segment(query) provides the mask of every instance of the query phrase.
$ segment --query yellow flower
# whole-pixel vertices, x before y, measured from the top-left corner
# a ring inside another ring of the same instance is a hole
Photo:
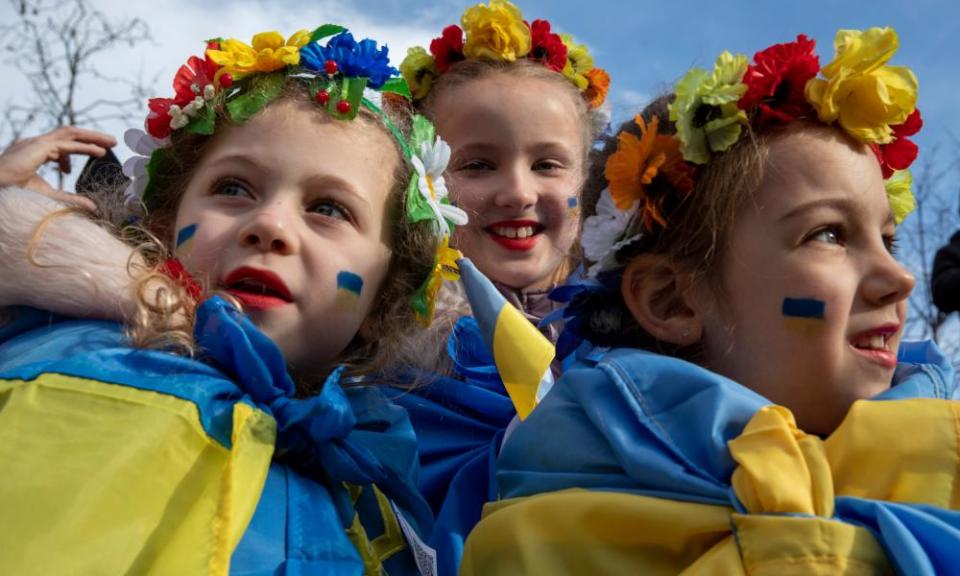
[[[279,32],[273,31],[260,33],[253,37],[252,46],[235,39],[230,39],[220,43],[220,50],[208,50],[207,54],[215,63],[221,67],[216,74],[230,73],[235,80],[256,72],[271,72],[299,63],[300,58],[299,49],[308,43],[311,35],[310,30],[300,30],[292,35],[286,42]]]
[[[417,46],[409,49],[406,57],[400,65],[399,69],[409,88],[414,100],[422,99],[428,94],[433,82],[439,76],[434,59],[424,48]]]
[[[889,203],[894,217],[895,222],[898,226],[916,207],[915,199],[912,190],[912,173],[908,170],[896,171],[889,179],[884,181]]]
[[[809,80],[805,89],[807,99],[817,111],[820,119],[828,124],[837,121],[846,132],[863,143],[889,143],[892,139],[891,125],[903,123],[916,106],[918,83],[912,71],[906,67],[885,65],[898,48],[898,36],[892,28],[870,28],[865,31],[851,30],[840,30],[835,37],[835,59],[821,70],[823,77]]]
[[[594,61],[586,46],[582,44],[577,44],[569,34],[560,34],[559,36],[567,48],[567,62],[562,72],[570,80],[582,91],[586,90],[590,84],[590,80],[587,75],[594,67]]]
[[[741,81],[749,63],[745,55],[733,55],[726,51],[718,57],[712,74],[700,68],[692,68],[675,87],[675,100],[669,105],[670,119],[676,123],[677,133],[684,159],[692,163],[703,164],[709,161],[712,152],[721,152],[726,150],[738,140],[748,120],[746,113],[738,107],[737,103],[748,87]]]
[[[467,37],[463,51],[466,58],[483,58],[504,61],[514,61],[527,55],[531,48],[531,34],[528,26],[523,20],[520,10],[507,0],[491,0],[490,5],[478,4],[466,10],[460,20]]]
[[[449,246],[450,235],[446,235],[438,246],[436,256],[434,268],[427,282],[425,291],[426,312],[418,311],[417,317],[423,326],[429,326],[433,318],[437,295],[444,281],[456,281],[460,277],[457,261],[464,256],[460,251]]]

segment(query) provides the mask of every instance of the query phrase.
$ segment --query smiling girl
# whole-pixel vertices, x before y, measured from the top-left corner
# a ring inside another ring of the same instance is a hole
[[[587,159],[596,135],[606,122],[601,109],[610,80],[605,71],[595,66],[586,47],[553,31],[548,20],[525,21],[519,9],[508,1],[495,0],[467,8],[458,25],[447,26],[428,48],[412,48],[400,67],[420,111],[432,119],[452,152],[445,180],[451,200],[469,216],[469,223],[458,228],[452,241],[496,286],[498,290],[532,322],[537,323],[556,307],[546,295],[572,271],[578,252],[580,190],[587,175]],[[423,491],[439,517],[432,543],[439,549],[446,572],[455,573],[466,535],[479,518],[483,504],[496,496],[490,477],[504,432],[517,413],[497,373],[492,356],[472,318],[463,318],[455,297],[448,293],[439,310],[436,331],[456,322],[448,347],[455,378],[443,378],[395,398],[409,411],[420,442]],[[541,329],[552,341],[559,334],[553,324]]]
[[[955,489],[960,451],[956,435],[960,415],[954,371],[932,343],[901,343],[908,297],[915,280],[894,257],[896,226],[914,206],[906,170],[917,154],[908,137],[920,128],[916,78],[908,68],[887,65],[899,42],[893,29],[838,32],[835,61],[822,68],[807,37],[758,52],[751,65],[745,56],[721,55],[712,71],[691,69],[669,94],[650,105],[605,145],[603,173],[585,191],[583,248],[591,263],[587,282],[564,289],[568,331],[601,346],[584,353],[535,410],[504,443],[496,476],[503,501],[489,506],[467,544],[462,573],[589,574],[805,574],[946,573],[954,569],[960,548],[960,506]]]
[[[133,261],[134,295],[111,283],[89,285],[93,250],[125,251],[107,231],[73,214],[45,220],[28,246],[15,228],[4,232],[3,274],[48,267],[74,273],[70,285],[94,300],[114,299],[130,317],[125,327],[109,322],[50,321],[49,315],[21,309],[0,329],[0,457],[11,465],[0,481],[0,499],[6,520],[0,532],[5,573],[312,573],[351,574],[429,570],[430,556],[415,548],[433,520],[416,487],[416,443],[405,413],[373,386],[344,385],[343,376],[378,369],[428,310],[450,252],[446,247],[449,227],[422,174],[439,142],[426,119],[379,107],[364,97],[364,89],[393,91],[386,51],[370,40],[357,41],[339,26],[328,25],[284,39],[276,31],[255,36],[251,46],[234,39],[215,41],[178,71],[173,99],[151,99],[146,133],[129,134],[128,142],[144,156],[130,161],[131,197],[146,206],[142,227],[158,241]],[[3,221],[30,224],[56,206],[29,191],[3,190]],[[123,268],[108,260],[107,274],[122,275]],[[24,303],[5,293],[4,305]]]

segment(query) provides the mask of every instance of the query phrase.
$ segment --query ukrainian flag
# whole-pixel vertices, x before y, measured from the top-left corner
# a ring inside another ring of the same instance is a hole
[[[499,374],[520,418],[525,419],[554,382],[550,366],[555,356],[555,347],[521,312],[511,305],[487,278],[466,257],[458,260],[461,279],[476,320],[487,344],[493,355]]]

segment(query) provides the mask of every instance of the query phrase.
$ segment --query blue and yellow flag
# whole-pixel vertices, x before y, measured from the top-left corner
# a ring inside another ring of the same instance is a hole
[[[489,280],[466,257],[458,260],[462,281],[475,318],[492,353],[500,376],[520,418],[525,419],[552,384],[553,379],[550,366],[555,356],[555,347],[521,312],[511,305]]]

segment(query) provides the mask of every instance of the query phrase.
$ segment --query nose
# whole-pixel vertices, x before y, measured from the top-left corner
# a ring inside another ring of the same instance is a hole
[[[298,249],[295,227],[295,218],[292,207],[288,206],[281,202],[277,202],[262,207],[252,214],[240,230],[240,241],[242,245],[263,252],[272,252],[285,255],[294,253]]]
[[[869,301],[878,305],[884,305],[898,302],[907,298],[915,286],[915,277],[884,248],[878,251],[871,268],[862,285],[862,290],[865,298]]]
[[[494,200],[497,207],[520,209],[526,209],[536,204],[538,196],[535,180],[530,168],[519,164],[504,170],[501,184],[498,188]]]

